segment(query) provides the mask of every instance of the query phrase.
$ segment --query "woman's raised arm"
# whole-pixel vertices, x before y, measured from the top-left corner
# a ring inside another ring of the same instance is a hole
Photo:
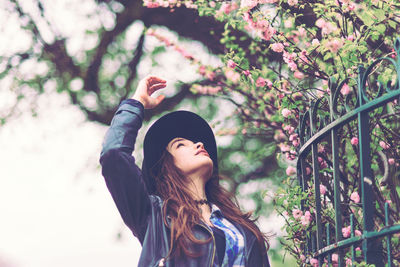
[[[135,164],[135,160],[132,155],[138,131],[141,127],[145,108],[154,108],[164,99],[164,95],[156,98],[150,97],[155,91],[166,86],[166,81],[151,75],[140,81],[134,96],[130,99],[122,101],[115,114],[104,139],[100,160],[102,167],[102,173],[104,177],[108,188],[125,223],[139,239],[142,243],[146,229],[146,223],[151,207],[150,200],[142,175],[140,168]]]

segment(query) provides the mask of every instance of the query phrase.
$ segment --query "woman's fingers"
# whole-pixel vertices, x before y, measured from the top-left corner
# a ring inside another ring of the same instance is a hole
[[[149,87],[148,88],[148,94],[151,95],[156,91],[158,90],[166,87],[166,83],[156,83],[158,84],[154,84]]]

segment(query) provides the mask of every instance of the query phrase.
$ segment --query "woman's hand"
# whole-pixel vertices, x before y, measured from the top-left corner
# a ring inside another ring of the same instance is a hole
[[[166,87],[166,81],[158,77],[154,76],[147,76],[146,78],[142,79],[139,83],[137,88],[132,98],[142,103],[145,109],[150,109],[155,107],[161,103],[165,97],[164,95],[160,95],[156,98],[150,96],[154,93],[154,92],[158,90]]]

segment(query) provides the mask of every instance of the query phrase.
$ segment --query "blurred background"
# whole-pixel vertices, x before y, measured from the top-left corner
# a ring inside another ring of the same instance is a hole
[[[207,79],[197,73],[197,68],[177,51],[169,48],[157,38],[145,35],[145,30],[151,28],[167,37],[168,41],[177,43],[190,54],[194,54],[205,65],[218,66],[223,64],[217,55],[223,50],[218,38],[224,26],[211,18],[199,17],[194,10],[179,8],[172,12],[167,9],[149,9],[142,7],[142,1],[79,0],[0,0],[0,204],[0,267],[125,266],[136,266],[141,250],[139,243],[124,225],[105,185],[98,161],[102,140],[115,110],[120,101],[132,95],[139,80],[150,73],[163,77],[169,83],[163,93],[168,97],[159,108],[146,112],[145,122],[137,141],[135,156],[141,165],[141,143],[148,124],[165,112],[178,109],[185,109],[197,112],[210,121],[216,133],[222,174],[227,177],[223,182],[228,189],[236,193],[244,211],[253,210],[259,218],[259,226],[265,232],[279,236],[282,222],[272,210],[271,199],[275,189],[285,176],[285,170],[275,155],[276,147],[273,142],[273,135],[246,135],[235,130],[241,121],[236,119],[232,101],[196,94],[189,89],[193,83],[207,84]],[[274,266],[283,266],[279,241],[274,236],[271,240],[270,258]]]

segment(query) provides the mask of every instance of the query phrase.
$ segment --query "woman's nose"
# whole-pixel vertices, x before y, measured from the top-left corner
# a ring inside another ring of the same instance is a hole
[[[196,148],[204,148],[204,146],[202,142],[197,142],[196,144]]]

